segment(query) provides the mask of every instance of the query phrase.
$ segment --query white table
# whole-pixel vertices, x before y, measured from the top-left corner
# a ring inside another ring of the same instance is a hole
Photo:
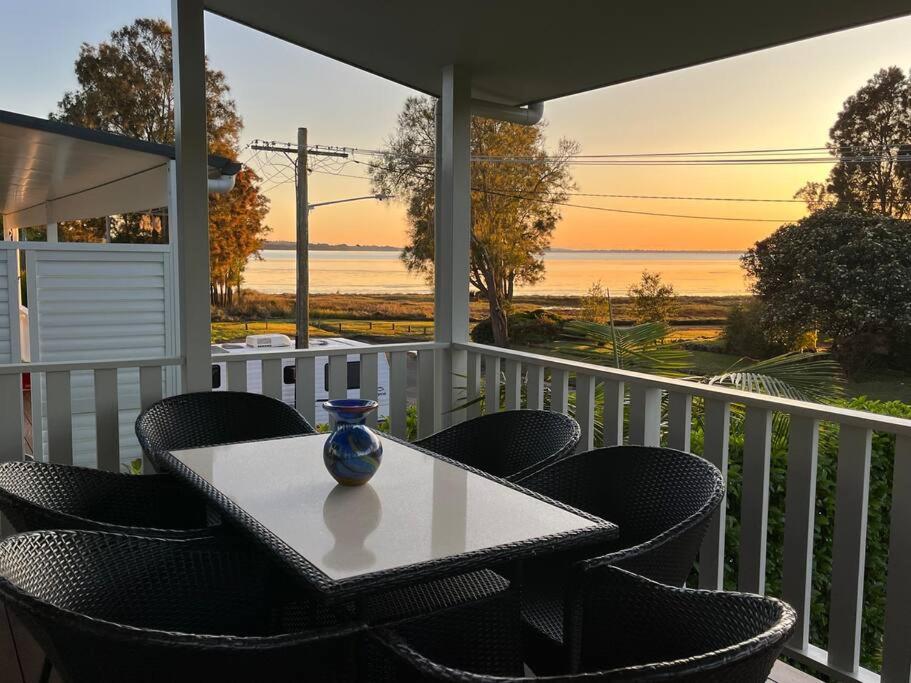
[[[428,579],[616,537],[616,526],[531,493],[506,482],[382,435],[383,463],[369,483],[360,487],[338,486],[323,466],[322,449],[327,435],[311,435],[175,451],[167,456],[171,470],[203,493],[228,518],[252,534],[294,570],[329,594],[344,595],[411,579]]]

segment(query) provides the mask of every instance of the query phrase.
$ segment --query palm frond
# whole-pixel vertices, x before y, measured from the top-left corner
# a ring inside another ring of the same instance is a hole
[[[763,360],[710,377],[692,378],[707,384],[730,386],[737,389],[779,397],[812,402],[822,402],[842,395],[845,381],[839,364],[826,354],[794,352]]]
[[[613,326],[586,321],[573,320],[566,323],[564,330],[565,341],[558,342],[557,347],[564,354],[597,364],[668,376],[682,376],[690,364],[690,355],[688,351],[662,343],[670,330],[669,326],[660,322],[650,322],[626,328],[614,328]]]

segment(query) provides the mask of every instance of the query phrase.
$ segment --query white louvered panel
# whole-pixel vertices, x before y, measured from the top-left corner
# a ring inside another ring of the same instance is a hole
[[[170,255],[165,252],[149,252],[114,249],[109,245],[99,245],[98,249],[74,251],[33,251],[27,253],[30,314],[29,318],[32,361],[82,361],[159,357],[175,354],[170,265]],[[97,449],[95,403],[95,378],[91,372],[72,372],[71,376],[73,461],[78,465],[95,466]],[[126,463],[142,455],[132,426],[140,409],[139,369],[117,370],[117,407],[120,462]],[[47,443],[45,386],[42,380],[37,403],[42,433],[39,454]]]
[[[15,259],[16,252],[11,250],[7,252],[0,250],[0,363],[14,363],[20,361],[18,347],[19,333],[17,328],[19,316]]]

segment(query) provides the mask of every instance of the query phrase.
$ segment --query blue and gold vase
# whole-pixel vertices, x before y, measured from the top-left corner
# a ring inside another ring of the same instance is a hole
[[[375,433],[365,425],[366,416],[378,407],[377,401],[354,399],[341,399],[324,402],[323,407],[335,420],[334,428],[324,445],[324,463],[329,472],[339,484],[350,486],[359,486],[370,480],[380,466],[383,450],[381,441]]]

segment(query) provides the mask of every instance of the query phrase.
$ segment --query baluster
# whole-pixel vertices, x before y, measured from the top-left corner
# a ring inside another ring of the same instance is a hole
[[[347,355],[333,355],[328,357],[329,389],[329,396],[330,400],[337,400],[347,398]]]
[[[360,398],[366,400],[378,400],[378,355],[375,353],[363,353],[360,357]],[[367,414],[366,420],[366,424],[372,427],[376,427],[377,423],[377,411],[372,411]]]
[[[636,383],[630,385],[630,426],[629,441],[630,445],[660,446],[661,398],[661,389]]]
[[[741,521],[738,586],[741,591],[761,594],[765,592],[766,549],[768,504],[769,474],[770,465],[772,412],[766,409],[749,406],[746,412],[744,428],[744,444],[742,474]]]
[[[611,446],[622,445],[624,436],[624,405],[625,387],[623,382],[612,380],[604,380],[603,385],[604,404],[603,411],[604,433],[603,446]]]
[[[393,435],[400,438],[405,438],[407,434],[407,397],[406,393],[407,381],[407,352],[394,352],[390,354],[390,430]]]
[[[70,385],[70,372],[65,370],[46,373],[47,406],[48,458],[49,462],[73,465],[71,390]],[[40,434],[35,436],[40,439]]]
[[[555,368],[551,370],[551,404],[550,409],[555,412],[566,414],[568,413],[568,371]]]
[[[581,427],[581,437],[576,449],[576,453],[591,450],[594,446],[594,418],[596,382],[594,376],[576,373],[576,405],[575,418]]]
[[[911,436],[899,435],[896,439],[893,477],[889,556],[888,563],[883,649],[882,682],[907,681],[911,678],[911,583],[908,579],[911,574]]]
[[[812,590],[812,574],[813,546],[819,430],[819,420],[792,415],[790,422],[786,488],[783,563],[782,598],[797,610],[797,627],[789,642],[791,646],[804,651],[809,643],[809,619]]]
[[[162,398],[163,388],[162,368],[158,366],[139,367],[140,399],[141,410],[145,410]],[[142,469],[143,473],[153,473],[155,469],[145,453],[143,453],[142,460]]]
[[[718,510],[711,518],[707,532],[700,549],[699,562],[699,587],[720,590],[723,586],[725,524],[727,499],[725,495]],[[716,399],[705,399],[704,432],[704,457],[718,468],[727,483],[729,439],[730,404]]]
[[[544,410],[544,367],[539,365],[528,365],[526,371],[526,405],[528,409],[537,410]]]
[[[118,472],[120,468],[119,415],[117,369],[95,369],[94,374],[94,388],[97,468],[111,472]]]
[[[0,457],[0,462],[22,460],[24,452],[23,412],[21,374],[17,373],[0,375],[0,405],[5,406],[0,411]],[[34,438],[40,438],[40,426],[39,424],[38,433]],[[38,381],[37,375],[33,375],[33,381]]]
[[[500,358],[493,356],[485,356],[485,413],[490,414],[498,412],[500,408]]]
[[[233,360],[231,361],[226,361],[227,389],[231,391],[247,392],[247,361],[241,360]]]
[[[690,452],[691,444],[692,406],[692,396],[683,393],[670,391],[668,395],[668,432],[667,437],[668,447],[682,451]]]
[[[262,384],[262,394],[282,401],[282,362],[281,358],[269,358],[261,362]]]
[[[295,360],[295,407],[312,426],[315,422],[316,392],[315,357],[300,357]],[[362,389],[363,387],[363,364],[361,369],[362,377]]]
[[[418,438],[423,438],[435,432],[435,411],[434,400],[435,396],[434,375],[434,350],[423,350],[418,352],[418,402],[417,406],[418,414]]]
[[[515,410],[521,408],[521,363],[515,360],[507,359],[505,363],[505,410]]]
[[[863,583],[871,454],[872,430],[840,424],[836,487],[836,504],[833,539],[828,653],[828,663],[835,668],[852,672],[856,671],[859,665]]]
[[[474,352],[469,352],[467,358],[467,402],[473,403],[466,409],[466,416],[468,420],[480,416],[481,412],[481,408],[480,403],[477,399],[481,396],[481,355]]]

